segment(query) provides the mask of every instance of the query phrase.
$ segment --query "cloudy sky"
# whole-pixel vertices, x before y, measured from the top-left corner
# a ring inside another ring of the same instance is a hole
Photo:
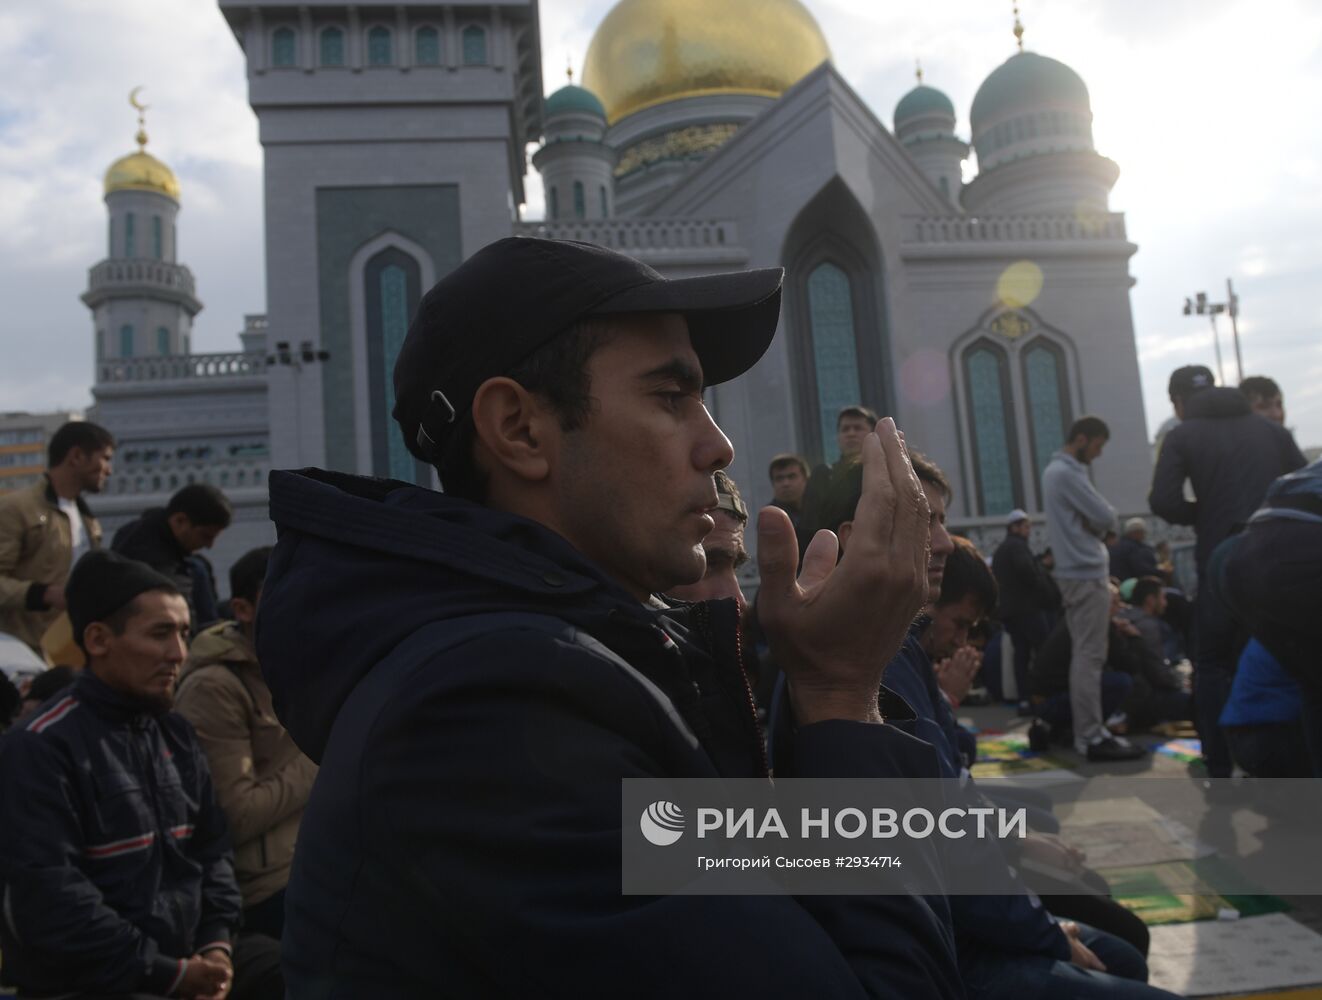
[[[1061,59],[1079,72],[1092,92],[1096,147],[1122,167],[1110,204],[1127,214],[1129,235],[1141,248],[1132,260],[1134,312],[1150,432],[1169,415],[1164,379],[1177,364],[1214,361],[1208,320],[1180,315],[1183,298],[1201,289],[1222,300],[1227,276],[1241,296],[1241,332],[1246,373],[1270,373],[1284,386],[1290,422],[1304,446],[1322,445],[1322,149],[1316,112],[1322,105],[1322,4],[1307,0],[1022,0],[1027,48]],[[103,170],[131,149],[135,122],[125,97],[132,86],[144,84],[152,151],[172,166],[183,184],[180,259],[193,269],[206,308],[196,321],[195,350],[232,350],[244,313],[264,311],[260,145],[246,97],[243,59],[213,0],[42,0],[0,5],[0,358],[0,410],[82,407],[90,402],[92,331],[88,312],[78,299],[88,270],[104,253]],[[959,131],[967,137],[967,109],[981,80],[1013,51],[1010,0],[943,0],[928,4],[876,0],[805,0],[829,40],[837,66],[884,123],[913,80],[914,59],[922,59],[927,82],[948,92],[960,113]],[[542,0],[542,41],[548,91],[562,84],[565,60],[580,64],[594,29],[612,0]],[[528,216],[541,213],[541,192],[531,174]],[[1223,351],[1233,380],[1228,328],[1223,324]]]

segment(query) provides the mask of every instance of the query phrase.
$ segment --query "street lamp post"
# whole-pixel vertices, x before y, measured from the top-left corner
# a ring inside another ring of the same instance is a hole
[[[1209,302],[1207,292],[1198,292],[1193,298],[1185,297],[1183,311],[1183,315],[1208,315],[1211,322],[1218,378],[1225,385],[1225,380],[1216,319],[1217,315],[1228,312],[1230,314],[1239,382],[1243,380],[1243,368],[1237,327],[1238,299],[1233,290],[1230,279],[1227,279],[1228,301],[1223,303]]]

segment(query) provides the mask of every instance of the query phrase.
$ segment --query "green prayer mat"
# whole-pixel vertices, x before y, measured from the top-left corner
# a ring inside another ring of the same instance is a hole
[[[1223,910],[1235,910],[1243,917],[1288,911],[1290,907],[1283,899],[1267,894],[1219,893],[1213,886],[1226,883],[1224,863],[1214,856],[1190,862],[1180,861],[1130,868],[1108,869],[1106,877],[1116,900],[1137,915],[1149,926],[1217,919]]]

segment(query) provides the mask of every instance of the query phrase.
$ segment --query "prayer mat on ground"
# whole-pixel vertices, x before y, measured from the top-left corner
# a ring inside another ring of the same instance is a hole
[[[1275,896],[1264,894],[1219,893],[1214,886],[1225,881],[1224,863],[1213,856],[1191,862],[1183,861],[1129,868],[1107,869],[1105,876],[1117,901],[1133,912],[1150,926],[1222,919],[1229,917],[1248,917],[1287,911],[1290,907],[1285,901]]]
[[[1192,738],[1181,738],[1167,741],[1158,745],[1153,748],[1155,752],[1187,763],[1200,760],[1202,755],[1200,739]]]
[[[1065,763],[1049,755],[1037,754],[1029,749],[1027,738],[1021,734],[989,733],[979,734],[977,741],[978,750],[976,762],[970,770],[975,778],[1008,777],[1024,773],[1049,771],[1068,767]]]
[[[1087,865],[1095,869],[1132,868],[1174,861],[1194,860],[1213,854],[1213,848],[1198,841],[1196,835],[1183,824],[1164,816],[1136,796],[1076,802],[1062,818],[1062,835],[1069,843],[1085,852]]]
[[[1231,921],[1214,921],[1152,927],[1149,961],[1151,984],[1186,997],[1205,997],[1322,984],[1322,936],[1280,912]]]

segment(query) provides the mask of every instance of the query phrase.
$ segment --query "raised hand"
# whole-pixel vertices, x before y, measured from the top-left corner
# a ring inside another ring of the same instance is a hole
[[[758,616],[768,636],[774,660],[786,675],[791,704],[800,725],[828,719],[880,721],[877,698],[882,673],[927,597],[929,508],[899,432],[890,418],[884,418],[864,441],[862,491],[845,555],[837,564],[839,542],[832,531],[819,531],[808,546],[798,578],[796,538],[788,516],[779,508],[763,507],[758,518],[758,557],[762,583],[758,595]]]

